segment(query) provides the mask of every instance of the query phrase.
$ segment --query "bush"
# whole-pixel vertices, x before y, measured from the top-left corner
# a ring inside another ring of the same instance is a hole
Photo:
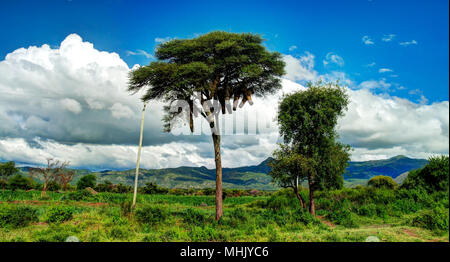
[[[402,188],[408,189],[419,188],[423,188],[429,192],[444,191],[448,192],[449,188],[449,156],[437,156],[429,158],[429,162],[426,166],[419,170],[411,171],[403,183]]]
[[[47,185],[47,190],[52,191],[57,191],[61,189],[60,185],[56,182],[54,181],[50,181]]]
[[[27,178],[19,174],[12,176],[8,181],[8,185],[9,189],[14,190],[12,191],[19,189],[24,190],[28,190],[33,188],[32,182],[31,182],[30,178]]]
[[[368,181],[368,185],[375,188],[376,188],[395,189],[397,186],[397,184],[391,177],[387,176],[380,175],[378,176],[373,177]]]
[[[96,182],[97,178],[95,175],[91,174],[87,175],[86,175],[80,178],[76,184],[78,190],[82,190],[88,187],[94,188],[96,186]]]
[[[73,207],[55,206],[54,206],[47,211],[47,217],[46,221],[49,223],[61,223],[72,219],[74,211]]]
[[[150,182],[147,182],[144,187],[140,188],[142,193],[147,194],[167,194],[169,190],[166,188],[159,187],[159,186],[154,183]]]
[[[337,201],[332,203],[331,210],[327,213],[326,217],[335,223],[347,227],[353,228],[358,227],[358,226],[355,220],[354,216],[351,211],[351,204],[348,200],[344,199],[346,200],[338,202]]]
[[[424,210],[420,212],[417,216],[412,219],[411,225],[419,227],[424,228],[437,232],[444,232],[449,230],[449,210],[446,208],[439,207],[429,210]]]
[[[182,214],[183,222],[189,225],[203,225],[206,223],[207,219],[205,215],[199,211],[196,210],[192,208],[187,208]]]
[[[92,195],[89,191],[85,190],[80,190],[76,191],[70,192],[69,193],[62,195],[64,196],[60,199],[62,200],[66,200],[79,201],[84,200],[88,198]]]
[[[301,209],[299,207],[293,215],[293,216],[297,223],[298,222],[302,223],[306,225],[310,224],[317,225],[321,224],[320,220],[315,217],[308,212],[304,209]]]
[[[165,221],[168,217],[169,215],[168,211],[162,208],[158,207],[154,207],[146,206],[148,207],[143,207],[136,210],[135,217],[138,222],[145,224],[150,224],[152,225],[161,222]]]
[[[130,237],[131,235],[131,233],[129,227],[125,226],[113,226],[110,230],[109,232],[109,236],[115,239],[126,239]]]
[[[38,213],[37,209],[31,207],[25,206],[2,206],[0,209],[0,227],[10,227],[15,228],[28,226],[31,222],[38,222]]]
[[[132,212],[132,203],[129,201],[125,201],[120,204],[120,212],[122,216],[126,217],[130,217]]]

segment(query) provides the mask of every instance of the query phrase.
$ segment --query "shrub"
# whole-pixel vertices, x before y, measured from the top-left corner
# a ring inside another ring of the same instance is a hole
[[[439,207],[429,210],[423,210],[416,216],[412,220],[411,225],[428,229],[437,232],[449,231],[449,210],[446,208]]]
[[[94,188],[96,184],[97,177],[95,175],[91,174],[87,175],[86,175],[80,178],[76,184],[77,185],[77,189],[82,190],[88,187]]]
[[[397,186],[397,184],[391,177],[387,176],[380,175],[378,176],[373,177],[368,181],[368,185],[375,188],[376,188],[395,189]]]
[[[61,223],[72,219],[74,211],[73,207],[55,206],[54,206],[47,211],[47,217],[46,221],[49,223]]]
[[[57,191],[61,189],[60,185],[56,182],[55,181],[52,181],[48,182],[47,186],[47,190],[52,191]]]
[[[344,225],[342,226],[353,228],[358,226],[355,220],[354,216],[351,212],[350,202],[346,199],[344,201],[336,202],[338,201],[333,202],[331,209],[326,216],[329,219],[337,224]]]
[[[109,236],[115,239],[126,239],[130,237],[131,235],[131,233],[129,227],[121,225],[122,226],[114,226],[110,229],[109,234]]]
[[[130,217],[130,216],[132,212],[132,203],[129,201],[125,201],[120,204],[120,211],[122,216],[126,217]]]
[[[32,189],[33,186],[32,185],[30,178],[25,177],[19,174],[12,176],[8,181],[8,185],[9,189],[14,190],[12,191],[19,189],[25,190]]]
[[[60,224],[50,224],[49,227],[42,230],[34,231],[32,235],[33,239],[33,241],[42,242],[64,242],[68,239],[67,238],[71,236],[75,236],[75,237],[79,235],[81,230],[79,227],[75,226]]]
[[[147,194],[167,194],[169,190],[166,188],[159,187],[159,186],[154,183],[150,182],[147,182],[144,187],[140,188],[142,193]]]
[[[162,208],[158,207],[154,207],[146,206],[148,207],[143,207],[136,210],[135,217],[138,222],[146,224],[154,224],[165,221],[168,217],[169,215],[168,211]]]
[[[62,200],[66,200],[79,201],[84,200],[88,198],[92,195],[89,191],[85,190],[80,190],[76,191],[70,192],[69,193],[62,195],[64,196],[60,199]]]
[[[31,222],[38,222],[38,213],[37,209],[31,207],[25,206],[2,206],[0,209],[0,227],[10,227],[15,228],[28,226]]]
[[[288,194],[276,194],[272,196],[266,201],[264,208],[268,208],[272,210],[272,211],[276,211],[286,209],[294,209],[298,207],[298,201],[296,197],[292,194],[286,195]]]
[[[185,224],[196,225],[203,225],[206,223],[207,219],[205,215],[199,211],[196,210],[192,208],[187,208],[182,214],[183,222],[187,223]]]
[[[444,191],[448,192],[449,188],[449,156],[438,156],[429,158],[429,162],[426,166],[419,170],[411,171],[403,183],[401,188],[409,189],[422,187],[429,192]]]
[[[302,209],[298,208],[293,215],[294,219],[298,222],[302,223],[306,225],[310,224],[317,225],[321,224],[320,220],[315,217],[308,212],[304,209]]]

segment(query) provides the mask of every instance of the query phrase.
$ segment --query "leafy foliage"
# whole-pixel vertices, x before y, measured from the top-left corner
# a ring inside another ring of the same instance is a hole
[[[47,211],[47,217],[46,221],[49,223],[61,223],[72,219],[74,211],[74,207],[60,206],[55,206],[53,207]]]
[[[419,170],[411,171],[406,179],[402,185],[402,188],[408,189],[419,188],[423,188],[429,192],[442,191],[449,191],[449,156],[441,156],[429,157],[429,162],[426,166]]]
[[[18,189],[25,190],[32,189],[33,187],[33,185],[32,180],[19,174],[17,174],[13,176],[8,180],[8,188],[12,190],[16,190]]]
[[[397,187],[397,183],[390,177],[381,175],[371,178],[368,182],[368,185],[373,187],[378,188],[394,189]]]
[[[86,175],[79,179],[76,185],[77,185],[77,189],[82,190],[88,187],[94,188],[96,184],[97,177],[95,175],[91,174],[87,175]]]
[[[320,80],[317,84],[309,83],[307,90],[285,95],[280,102],[278,116],[278,122],[281,134],[284,140],[284,145],[280,145],[280,149],[274,152],[275,159],[271,165],[272,169],[270,174],[277,183],[284,187],[288,186],[293,188],[302,208],[304,201],[298,193],[298,181],[308,180],[310,212],[314,215],[314,191],[327,188],[339,188],[343,186],[343,180],[342,176],[349,160],[349,153],[350,147],[335,141],[338,136],[335,128],[337,124],[338,117],[343,115],[348,103],[348,97],[343,88],[336,84],[329,83],[324,85]]]
[[[154,207],[146,206],[136,210],[135,215],[137,221],[141,223],[152,224],[154,224],[159,223],[164,221],[168,218],[169,214],[165,209],[158,207]]]
[[[33,222],[38,222],[38,214],[37,209],[27,206],[8,206],[0,205],[0,227],[11,227],[13,228],[24,227],[28,225]]]
[[[2,163],[0,163],[0,177],[8,177],[13,175],[20,171],[19,170],[19,169],[15,167],[15,162],[11,161],[10,162]]]

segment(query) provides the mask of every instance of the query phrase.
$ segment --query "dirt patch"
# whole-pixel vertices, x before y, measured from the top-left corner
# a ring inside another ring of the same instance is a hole
[[[316,216],[317,218],[321,220],[321,222],[333,228],[334,228],[336,227],[337,226],[332,223],[326,220],[325,220],[323,216]]]
[[[413,231],[409,229],[402,229],[403,232],[408,235],[412,237],[419,238],[419,236]]]

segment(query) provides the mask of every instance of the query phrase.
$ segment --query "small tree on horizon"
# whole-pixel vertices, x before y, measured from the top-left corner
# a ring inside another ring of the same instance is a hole
[[[220,219],[223,213],[221,147],[221,140],[218,117],[220,110],[224,115],[227,111],[232,114],[236,109],[241,99],[240,108],[246,103],[253,104],[251,95],[262,96],[273,93],[281,88],[281,82],[280,78],[284,73],[284,63],[280,54],[276,52],[270,52],[262,45],[263,39],[259,35],[248,33],[241,34],[216,31],[191,39],[177,39],[162,44],[157,47],[155,54],[158,61],[152,62],[148,66],[140,67],[130,73],[129,92],[136,92],[146,87],[146,92],[141,100],[146,101],[157,99],[167,102],[165,119],[165,131],[169,132],[172,128],[175,120],[188,121],[191,132],[194,132],[194,124],[193,117],[200,115],[209,122],[214,148],[214,155],[216,170],[216,220]],[[179,106],[179,101],[185,102],[187,106]],[[175,111],[171,110],[173,106],[178,107]]]

